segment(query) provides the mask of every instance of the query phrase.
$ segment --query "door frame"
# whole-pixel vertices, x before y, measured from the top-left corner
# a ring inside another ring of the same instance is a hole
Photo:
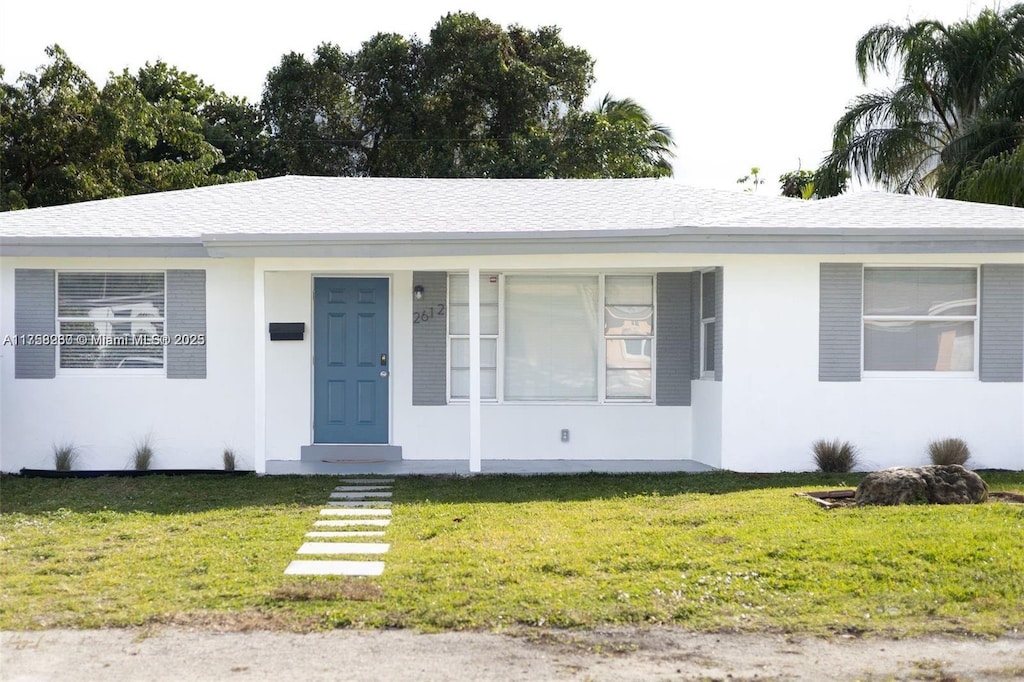
[[[315,434],[315,376],[316,372],[315,361],[315,332],[313,328],[316,324],[315,287],[315,279],[379,279],[387,281],[388,301],[386,316],[388,325],[387,345],[389,380],[394,377],[391,368],[393,363],[394,331],[394,279],[392,273],[363,272],[311,272],[309,283],[309,299],[311,327],[309,334],[309,404],[310,408],[308,428],[308,443],[315,445],[346,445],[337,443],[317,443],[314,438]],[[370,448],[376,445],[393,445],[394,392],[392,388],[395,382],[389,381],[387,407],[387,442],[378,444],[360,444]]]

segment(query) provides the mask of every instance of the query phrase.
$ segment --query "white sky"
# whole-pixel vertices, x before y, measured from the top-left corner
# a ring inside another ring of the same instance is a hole
[[[855,41],[874,24],[934,18],[947,23],[970,17],[996,0],[862,0],[852,3],[793,0],[743,0],[691,3],[567,3],[550,0],[471,0],[380,2],[309,1],[252,3],[187,0],[159,3],[118,0],[52,0],[32,2],[0,0],[0,60],[7,82],[44,64],[46,45],[57,43],[101,85],[108,74],[160,59],[199,76],[217,89],[258,102],[265,76],[287,51],[309,54],[320,42],[333,42],[350,52],[376,32],[416,34],[425,40],[436,21],[448,11],[472,11],[504,26],[514,22],[529,28],[552,24],[561,27],[564,42],[585,48],[596,61],[593,102],[609,91],[616,97],[633,97],[675,134],[676,144],[675,179],[691,185],[738,189],[735,180],[757,164],[767,182],[759,191],[776,193],[778,175],[799,165],[812,170],[830,147],[831,129],[847,102],[865,89],[857,79],[853,57]]]

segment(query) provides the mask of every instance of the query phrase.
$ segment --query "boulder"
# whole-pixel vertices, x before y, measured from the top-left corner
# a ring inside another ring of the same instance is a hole
[[[890,468],[868,474],[856,490],[855,500],[858,505],[894,505],[919,503],[942,504],[972,504],[986,501],[988,496],[988,486],[977,474],[959,465],[934,465],[932,466]]]

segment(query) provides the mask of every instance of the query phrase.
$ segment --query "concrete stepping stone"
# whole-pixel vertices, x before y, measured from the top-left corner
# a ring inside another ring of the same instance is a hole
[[[343,538],[366,537],[381,537],[385,536],[385,531],[312,531],[305,534],[306,538]]]
[[[359,501],[345,500],[341,501],[337,500],[331,500],[326,503],[330,506],[339,507],[361,508],[370,507],[390,507],[392,502],[386,501]]]
[[[324,560],[296,560],[291,562],[285,571],[285,575],[325,575],[348,576],[381,576],[384,569],[384,562],[378,561],[346,561]]]
[[[333,492],[329,495],[331,499],[353,499],[351,500],[381,499],[393,497],[391,492]]]
[[[331,508],[321,510],[319,515],[326,516],[391,516],[391,509],[357,508]]]
[[[361,526],[370,527],[385,527],[390,524],[390,520],[386,519],[355,519],[353,520],[318,520],[313,523],[314,527],[357,527]]]
[[[383,486],[339,486],[335,488],[335,492],[349,492],[372,491],[390,491],[393,487],[381,485]]]
[[[389,484],[394,483],[395,478],[341,478],[339,483],[356,485],[363,484]]]
[[[297,553],[301,555],[318,554],[385,554],[389,549],[390,545],[386,543],[358,542],[307,542],[302,544]]]

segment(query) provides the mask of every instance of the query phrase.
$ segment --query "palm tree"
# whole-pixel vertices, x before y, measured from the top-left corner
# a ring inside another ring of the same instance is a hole
[[[675,156],[671,149],[674,145],[673,135],[669,127],[653,122],[646,109],[631,98],[616,99],[608,92],[593,109],[593,113],[602,117],[612,126],[629,126],[641,132],[645,138],[645,155],[652,160],[654,166],[670,173],[672,168],[669,158]]]
[[[901,26],[886,24],[871,28],[856,44],[856,62],[861,81],[865,83],[870,70],[889,75],[891,67],[896,71],[897,83],[893,89],[859,95],[834,126],[833,149],[823,162],[817,178],[821,196],[838,194],[841,175],[847,171],[863,180],[873,181],[892,191],[956,196],[958,186],[989,158],[1015,149],[1024,139],[1024,61],[1024,4],[1017,4],[1000,13],[986,8],[974,19],[947,25],[929,20]]]

